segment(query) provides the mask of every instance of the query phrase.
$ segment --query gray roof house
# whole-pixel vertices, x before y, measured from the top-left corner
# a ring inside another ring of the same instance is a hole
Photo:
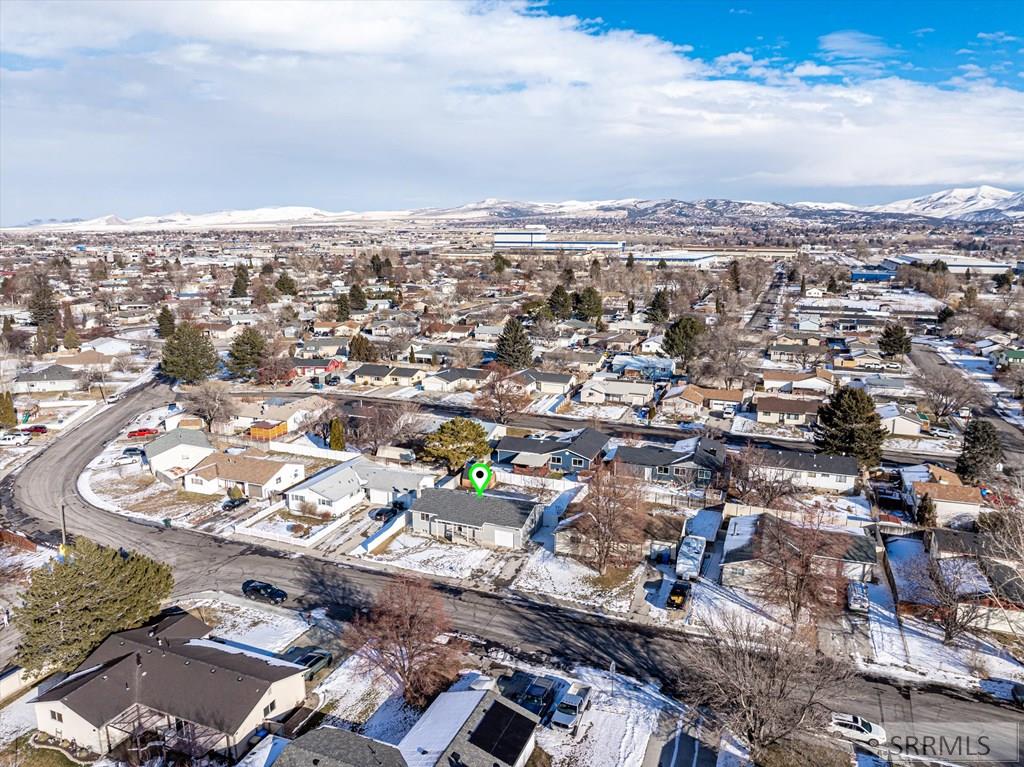
[[[495,449],[495,460],[500,463],[510,463],[514,466],[531,467],[535,468],[546,464],[548,468],[554,471],[572,472],[589,470],[594,467],[596,462],[610,438],[602,433],[588,427],[583,429],[544,439],[534,439],[515,437],[504,437],[498,443]]]
[[[544,505],[531,498],[509,494],[485,493],[481,496],[461,490],[424,489],[408,511],[407,524],[411,532],[456,542],[493,548],[523,548],[536,529],[542,515]]]
[[[834,455],[791,450],[761,449],[754,452],[766,470],[773,470],[798,486],[840,493],[852,492],[860,473],[856,459],[849,456]]]
[[[201,461],[216,451],[210,443],[206,433],[195,429],[176,428],[165,432],[146,444],[144,449],[149,466],[154,475],[162,476],[167,480],[174,482],[197,465]]]
[[[611,467],[616,472],[642,479],[705,486],[711,483],[713,477],[722,471],[725,463],[726,450],[724,444],[707,438],[696,438],[688,441],[682,450],[649,445],[635,447],[623,446],[617,447],[611,458]]]
[[[269,720],[282,718],[301,705],[305,697],[305,668],[254,648],[229,645],[205,638],[211,630],[205,623],[182,611],[165,613],[146,626],[109,635],[68,677],[39,693],[33,702],[38,729],[104,754],[123,741],[149,731],[166,738],[169,747],[197,759],[212,751],[219,751],[235,759],[247,750],[251,736]]]
[[[388,767],[408,767],[406,760],[396,747],[350,731],[331,727],[323,727],[307,732],[285,746],[273,763],[273,767]]]
[[[287,490],[287,500],[288,508],[298,512],[304,504],[313,504],[318,512],[326,512],[336,517],[347,512],[364,499],[363,483],[350,461],[324,469]]]
[[[16,377],[12,386],[12,392],[17,393],[68,391],[73,391],[80,388],[75,371],[65,365],[55,364],[42,369],[23,373]]]

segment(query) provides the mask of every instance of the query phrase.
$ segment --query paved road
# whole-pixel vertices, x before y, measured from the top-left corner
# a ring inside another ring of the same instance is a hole
[[[84,535],[105,544],[135,549],[172,565],[176,577],[175,596],[211,589],[235,592],[244,579],[258,576],[282,586],[305,606],[326,606],[343,620],[393,578],[390,574],[332,563],[308,556],[298,556],[179,529],[163,529],[91,507],[76,494],[76,478],[89,461],[132,417],[174,399],[166,386],[155,384],[129,395],[126,399],[65,435],[0,486],[0,496],[8,526],[55,541],[59,539],[60,506],[66,504],[68,531],[74,535]],[[502,596],[439,585],[457,630],[514,650],[590,665],[605,665],[614,660],[618,669],[642,679],[659,680],[670,684],[676,669],[679,643],[688,640],[679,634],[509,596]],[[900,688],[888,682],[859,679],[851,683],[842,699],[832,702],[834,709],[855,712],[874,721],[920,721],[940,723],[946,721],[1023,721],[1024,716],[1007,706],[976,701],[968,696]]]
[[[985,404],[985,408],[981,417],[993,424],[998,433],[1008,463],[1018,466],[1024,465],[1024,432],[1006,421],[995,412],[993,399],[987,391],[981,389]],[[914,343],[910,358],[924,376],[946,374],[951,369],[932,347]],[[957,372],[963,374],[962,372],[953,368]]]

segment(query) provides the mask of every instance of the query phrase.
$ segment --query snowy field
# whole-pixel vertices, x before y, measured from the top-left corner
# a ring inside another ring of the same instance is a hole
[[[644,565],[637,566],[622,579],[603,582],[598,572],[567,556],[559,556],[544,548],[539,548],[532,553],[514,581],[513,588],[522,592],[547,595],[560,600],[619,613],[629,613],[634,593],[644,573]]]
[[[439,540],[402,533],[381,553],[366,557],[366,559],[430,575],[458,579],[477,578],[489,576],[501,567],[501,558],[498,553],[487,549],[444,542]]]
[[[558,414],[563,417],[578,419],[594,419],[602,421],[618,421],[625,417],[631,410],[630,406],[585,404],[574,401],[566,404]]]
[[[36,697],[38,690],[33,688],[0,710],[0,750],[5,747],[14,740],[36,728],[35,707],[28,702]]]
[[[273,611],[253,606],[241,605],[219,600],[201,600],[185,606],[188,610],[212,627],[212,635],[229,641],[274,652],[281,652],[308,630],[310,626],[296,611]]]
[[[965,636],[950,645],[943,644],[941,627],[911,616],[903,617],[902,628],[895,613],[891,594],[886,584],[869,584],[869,627],[874,660],[861,659],[860,665],[866,670],[918,681],[926,681],[973,690],[984,688],[996,695],[1008,697],[1008,685],[999,686],[986,682],[987,678],[1024,681],[1024,666],[1017,662],[1000,646],[977,637]]]
[[[738,435],[745,435],[770,438],[778,440],[797,441],[810,441],[813,437],[812,432],[808,429],[778,424],[770,424],[758,423],[756,413],[737,413],[733,419],[730,429],[730,433]]]
[[[4,472],[9,470],[13,470],[21,465],[28,460],[31,455],[35,452],[38,446],[30,444],[26,446],[12,447],[4,447],[0,448],[0,472]]]

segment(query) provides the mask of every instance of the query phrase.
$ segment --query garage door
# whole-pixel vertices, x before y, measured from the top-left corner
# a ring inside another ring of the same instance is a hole
[[[514,546],[514,534],[512,531],[502,530],[495,530],[495,545],[501,547],[506,547],[510,548]]]

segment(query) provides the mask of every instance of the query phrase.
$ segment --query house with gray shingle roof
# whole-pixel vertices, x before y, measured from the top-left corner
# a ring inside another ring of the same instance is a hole
[[[204,432],[193,429],[178,428],[168,431],[146,444],[144,450],[151,470],[154,475],[160,475],[175,482],[182,476],[215,451]]]
[[[74,391],[81,388],[74,370],[63,365],[55,364],[42,369],[23,373],[16,377],[12,386],[13,393],[51,392],[61,392]]]
[[[523,548],[537,527],[545,505],[530,497],[512,494],[485,493],[481,495],[461,490],[427,489],[421,492],[408,513],[407,523],[411,533],[467,544],[493,548]]]

